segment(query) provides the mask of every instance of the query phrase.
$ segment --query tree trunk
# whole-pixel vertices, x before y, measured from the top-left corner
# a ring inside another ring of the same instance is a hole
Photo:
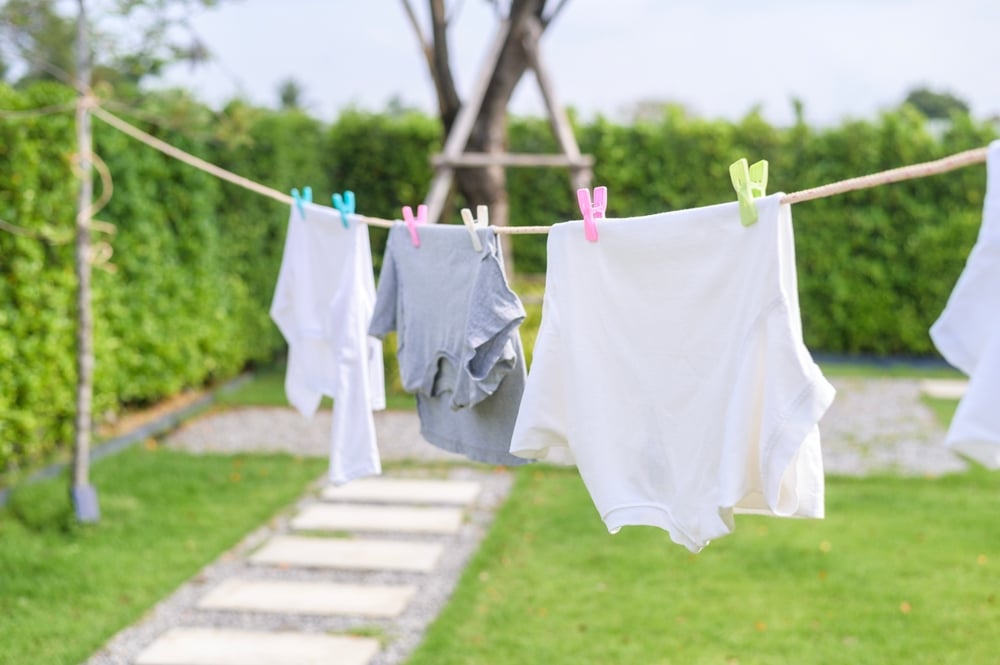
[[[459,190],[471,206],[484,204],[489,206],[490,216],[490,224],[494,226],[507,226],[509,222],[509,206],[506,185],[506,171],[504,166],[488,166],[490,167],[458,169],[456,173],[456,183]],[[496,116],[488,117],[481,115],[478,119],[469,144],[472,151],[500,154],[506,152],[506,114],[501,114]],[[510,235],[502,235],[501,240],[505,266],[508,276],[513,276],[515,268]],[[486,135],[485,141],[477,140],[478,135]]]
[[[510,10],[511,29],[490,82],[467,147],[468,151],[501,154],[507,151],[507,108],[512,94],[528,68],[529,62],[523,43],[526,36],[526,23],[530,17],[540,18],[547,0],[513,0]],[[482,168],[459,169],[456,174],[456,183],[459,190],[471,205],[486,204],[490,209],[490,224],[497,226],[506,226],[510,223],[505,168],[500,165]],[[507,274],[513,276],[515,269],[510,235],[503,235],[502,244]],[[445,130],[450,132],[450,126],[446,121]]]
[[[73,466],[71,494],[77,519],[82,522],[96,522],[99,518],[96,490],[89,484],[89,469],[94,360],[93,345],[93,326],[91,306],[91,267],[90,263],[91,243],[90,233],[93,186],[91,161],[92,145],[91,115],[88,104],[91,72],[91,60],[85,0],[78,0],[79,11],[77,26],[76,45],[78,102],[76,114],[78,150],[78,163],[80,182],[76,223],[75,264],[77,284],[77,376]]]
[[[467,145],[465,151],[501,154],[507,150],[507,106],[514,90],[528,68],[529,60],[523,43],[528,33],[528,21],[535,22],[539,35],[567,1],[561,0],[548,20],[542,19],[547,0],[510,0],[508,19],[510,27],[489,81]],[[432,27],[429,39],[424,36],[409,0],[401,1],[416,32],[433,79],[445,136],[450,136],[462,106],[451,69],[447,33],[447,10],[444,0],[429,0]],[[480,168],[459,168],[455,170],[455,184],[470,206],[486,204],[490,209],[490,224],[498,226],[509,225],[509,210],[504,166],[491,166]],[[513,275],[514,267],[509,236],[504,236],[502,240],[507,273]]]

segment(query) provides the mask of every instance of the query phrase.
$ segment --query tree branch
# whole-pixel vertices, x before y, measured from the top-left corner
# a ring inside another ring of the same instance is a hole
[[[451,67],[447,36],[447,21],[445,4],[444,0],[430,0],[432,24],[433,54],[432,73],[438,98],[440,114],[446,135],[449,132],[461,106],[461,101],[457,92]]]
[[[405,11],[418,40],[420,47],[426,58],[429,67],[433,73],[432,49],[421,29],[417,16],[409,0],[401,0]]]
[[[482,110],[483,122],[478,124],[477,130],[483,130],[487,127],[498,127],[486,119],[492,116],[503,116],[513,92],[528,67],[528,60],[523,45],[523,39],[528,20],[533,16],[538,17],[544,9],[547,0],[512,0],[509,16],[510,28],[506,43],[490,82]],[[473,136],[473,144],[478,150],[498,141],[498,137],[487,137],[476,131]]]
[[[549,15],[550,16],[541,19],[541,24],[543,28],[547,28],[550,23],[554,20],[561,11],[568,3],[569,0],[560,0],[554,9]]]

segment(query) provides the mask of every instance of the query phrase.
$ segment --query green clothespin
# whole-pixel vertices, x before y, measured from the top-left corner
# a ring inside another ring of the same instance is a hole
[[[738,198],[741,222],[745,226],[752,226],[758,220],[758,211],[752,199],[765,196],[768,177],[768,163],[765,159],[749,166],[746,158],[741,158],[730,166],[731,179]]]

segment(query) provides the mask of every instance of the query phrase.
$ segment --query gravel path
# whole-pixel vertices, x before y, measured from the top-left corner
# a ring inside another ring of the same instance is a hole
[[[920,400],[920,381],[916,379],[835,379],[831,380],[838,391],[837,398],[820,424],[826,471],[833,474],[858,475],[880,472],[894,472],[909,475],[934,475],[966,469],[966,464],[943,446],[945,432],[930,409]],[[167,445],[195,452],[284,452],[314,456],[328,455],[331,416],[329,411],[319,413],[310,421],[288,408],[244,408],[212,414],[189,423],[168,438]],[[375,414],[381,458],[386,461],[464,461],[461,456],[440,450],[421,439],[416,412],[384,411]]]
[[[921,400],[920,379],[855,379],[831,379],[838,392],[836,399],[820,424],[824,461],[827,474],[864,475],[879,472],[893,472],[905,475],[931,476],[965,470],[969,465],[943,445],[946,432],[933,412]]]
[[[430,574],[375,573],[255,566],[248,565],[247,556],[274,535],[289,532],[289,517],[317,499],[320,482],[294,508],[255,531],[152,610],[143,620],[119,633],[85,665],[125,665],[132,662],[140,651],[171,627],[200,625],[257,630],[291,630],[326,633],[377,630],[383,637],[383,647],[369,665],[396,665],[404,661],[421,639],[426,628],[445,605],[468,559],[472,556],[512,485],[512,475],[479,465],[439,465],[440,461],[462,462],[462,457],[439,450],[421,439],[416,413],[387,411],[375,414],[381,455],[385,462],[408,460],[418,462],[389,471],[393,476],[434,476],[478,480],[484,489],[436,570]],[[891,379],[833,379],[839,395],[821,423],[826,473],[856,475],[890,472],[912,475],[936,475],[965,469],[965,463],[942,446],[945,433],[932,412],[920,400],[920,381]],[[386,620],[197,610],[197,599],[224,579],[237,577],[381,584],[403,583],[419,585],[418,593],[402,617]],[[313,456],[327,456],[331,418],[329,411],[308,420],[287,408],[244,408],[207,414],[187,424],[167,438],[166,446],[197,452],[285,452]]]
[[[463,466],[456,466],[446,469],[408,469],[391,472],[392,477],[441,478],[479,482],[481,490],[473,505],[465,510],[466,517],[458,533],[447,536],[447,547],[431,573],[411,573],[396,571],[360,571],[260,565],[250,563],[247,557],[274,536],[292,533],[290,523],[292,516],[319,501],[320,482],[298,503],[270,522],[260,527],[156,606],[139,622],[117,634],[84,665],[128,665],[159,636],[174,627],[207,627],[257,631],[292,631],[305,633],[377,635],[384,645],[368,665],[397,665],[407,658],[420,641],[427,627],[446,604],[469,558],[475,553],[499,506],[507,496],[513,481],[513,474]],[[370,585],[414,585],[418,590],[401,616],[388,619],[354,616],[326,616],[198,609],[197,602],[209,591],[225,580],[234,579],[307,581]],[[439,536],[416,534],[379,534],[375,538],[441,541]]]

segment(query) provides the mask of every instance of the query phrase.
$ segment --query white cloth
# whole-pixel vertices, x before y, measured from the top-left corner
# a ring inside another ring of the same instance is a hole
[[[307,418],[314,415],[324,394],[335,399],[330,452],[330,480],[341,485],[355,478],[382,473],[372,411],[385,408],[384,375],[381,341],[366,334],[376,298],[368,229],[364,224],[352,223],[345,230],[337,212],[331,208],[309,204],[304,207],[306,214],[304,219],[296,206],[292,206],[282,261],[270,313],[289,346],[285,386],[288,401]]]
[[[955,451],[993,469],[1000,468],[1000,141],[994,141],[987,150],[987,184],[982,224],[978,238],[943,312],[929,332],[937,348],[947,361],[970,377],[969,385],[955,413],[945,443]]]
[[[625,525],[649,525],[665,529],[674,541],[696,552],[712,539],[732,532],[734,511],[819,518],[824,512],[824,482],[817,424],[835,395],[801,340],[790,209],[776,195],[757,201],[761,219],[749,228],[742,227],[736,202],[633,219],[599,221],[599,242],[587,243],[581,221],[553,225],[548,242],[548,266],[541,324],[510,452],[530,458],[545,458],[550,448],[568,445],[598,511],[612,534]]]

